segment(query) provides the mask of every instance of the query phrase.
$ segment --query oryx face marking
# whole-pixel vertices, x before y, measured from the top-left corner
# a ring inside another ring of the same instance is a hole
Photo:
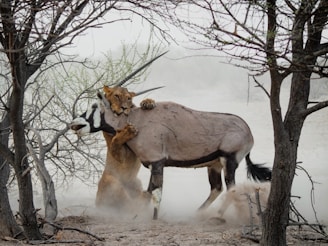
[[[115,134],[115,130],[111,127],[105,123],[103,111],[104,106],[99,103],[95,103],[84,113],[80,116],[76,118],[71,122],[70,127],[78,136],[82,136],[86,135],[90,133],[97,132],[102,130],[114,135]]]
[[[88,134],[92,132],[90,130],[90,126],[89,122],[87,122],[85,118],[81,117],[77,117],[79,118],[75,118],[71,123],[70,128],[80,137]]]

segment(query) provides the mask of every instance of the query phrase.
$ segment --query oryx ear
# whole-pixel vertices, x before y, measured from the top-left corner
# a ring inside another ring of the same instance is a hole
[[[103,100],[103,96],[101,92],[98,91],[97,94],[98,99]]]
[[[110,108],[110,104],[108,100],[106,100],[106,99],[103,93],[102,93],[98,91],[97,94],[97,96],[100,102],[101,106],[104,106],[106,108]]]

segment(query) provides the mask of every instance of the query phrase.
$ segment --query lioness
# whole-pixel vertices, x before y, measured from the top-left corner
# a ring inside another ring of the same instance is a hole
[[[132,126],[128,125],[126,127],[116,132],[115,136],[102,132],[106,141],[108,152],[107,150],[106,164],[101,178],[98,184],[98,189],[96,199],[96,206],[101,207],[109,207],[118,209],[131,211],[135,207],[139,207],[134,203],[137,201],[144,203],[148,202],[150,198],[148,194],[143,192],[141,182],[137,177],[141,164],[139,160],[135,155],[125,144],[129,140],[137,134],[136,130]],[[111,87],[105,86],[104,91],[107,99],[110,103],[112,111],[118,114],[128,114],[131,108],[135,106],[131,100],[135,96],[135,92],[130,92],[126,89],[121,87]],[[143,110],[155,108],[155,102],[150,99],[145,99],[140,104]]]
[[[231,220],[231,222],[235,222],[243,224],[250,222],[252,219],[255,223],[259,223],[259,217],[257,203],[256,192],[258,192],[259,200],[262,212],[266,208],[271,185],[270,182],[257,183],[251,182],[244,182],[236,185],[224,193],[222,195],[221,200],[222,202],[219,209],[218,214],[217,220],[221,223],[225,222],[225,218]],[[225,216],[225,212],[229,210],[231,211]]]

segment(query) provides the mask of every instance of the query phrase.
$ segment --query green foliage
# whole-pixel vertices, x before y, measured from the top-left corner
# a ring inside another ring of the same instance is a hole
[[[103,85],[108,85],[112,86],[157,54],[159,51],[159,46],[140,48],[135,44],[131,46],[123,45],[121,52],[113,52],[109,51],[99,58],[82,60],[81,58],[77,59],[73,62],[66,62],[51,60],[55,57],[50,58],[51,62],[55,65],[36,76],[30,83],[26,91],[25,104],[25,120],[30,126],[39,131],[42,137],[44,146],[49,145],[60,131],[69,125],[72,119],[82,112],[91,103],[96,99],[96,91],[102,89]],[[53,176],[56,177],[57,183],[61,183],[70,177],[76,177],[86,182],[90,181],[94,183],[98,181],[98,176],[102,172],[107,149],[101,135],[97,134],[88,136],[83,138],[82,144],[71,131],[67,129],[58,139],[53,148],[48,151],[45,161]],[[146,69],[128,82],[131,83],[142,82],[147,75]],[[27,132],[28,140],[33,143],[32,146],[36,149],[40,148],[32,132]]]

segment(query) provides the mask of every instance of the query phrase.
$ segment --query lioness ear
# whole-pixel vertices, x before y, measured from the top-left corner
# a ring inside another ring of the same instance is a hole
[[[137,94],[134,92],[129,92],[131,97],[135,97]]]
[[[103,90],[106,95],[108,94],[108,95],[112,93],[113,89],[114,88],[111,88],[105,85],[104,87],[103,85]]]

